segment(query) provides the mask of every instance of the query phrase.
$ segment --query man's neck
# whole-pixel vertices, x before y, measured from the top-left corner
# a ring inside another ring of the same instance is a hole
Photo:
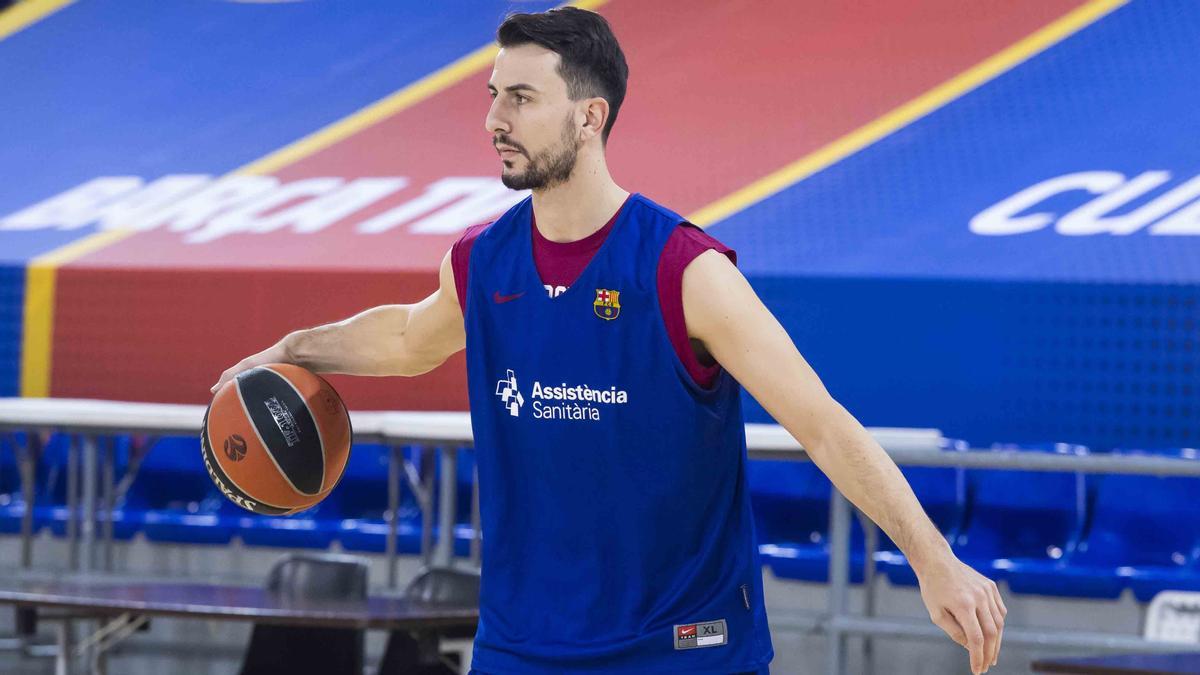
[[[548,240],[558,242],[567,242],[580,240],[602,228],[620,208],[629,194],[613,181],[602,157],[587,160],[581,155],[569,180],[546,190],[534,190],[533,195],[533,207],[539,232]]]

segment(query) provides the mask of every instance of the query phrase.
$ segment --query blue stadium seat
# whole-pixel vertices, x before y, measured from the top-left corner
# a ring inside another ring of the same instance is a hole
[[[828,478],[810,461],[753,460],[748,463],[748,475],[757,540],[762,561],[780,578],[820,582],[828,581],[829,553],[828,533],[831,486]],[[851,540],[851,582],[861,583],[863,576],[864,544],[862,528],[855,517],[852,521]]]
[[[362,489],[348,490],[345,498],[352,501],[343,509],[347,517],[342,523],[340,539],[346,550],[381,552],[385,550],[388,522],[386,518],[387,498],[387,472],[388,450],[383,446],[377,446],[379,451],[373,460],[369,455],[364,461],[373,466],[361,466],[357,471]],[[456,472],[457,492],[454,539],[454,555],[468,556],[473,533],[470,525],[471,503],[471,484],[473,480],[474,454],[470,448],[459,448]],[[400,553],[419,553],[422,521],[420,510],[406,480],[402,480],[398,548]],[[435,468],[433,504],[435,509],[440,502],[440,462]],[[416,447],[404,447],[404,455],[410,457],[421,450]],[[432,536],[435,543],[439,530],[435,513]]]
[[[56,537],[66,536],[68,513],[66,501],[66,452],[68,439],[63,437],[61,454],[55,453],[54,461],[60,461],[62,468],[56,477],[48,496],[53,500],[47,506],[39,503],[34,512]],[[141,529],[143,508],[137,496],[126,495],[116,501],[113,511],[113,539],[130,540]],[[114,469],[114,482],[118,481],[129,466],[132,438],[128,436],[102,437],[96,440],[98,451],[103,451],[106,444],[111,444]],[[98,459],[97,468],[99,480],[103,480],[100,470]],[[101,490],[98,484],[96,492],[98,500],[101,496]],[[98,536],[102,525],[98,522],[96,526]],[[103,518],[104,514],[100,513],[97,518]]]
[[[72,436],[60,433],[51,435],[45,444],[35,467],[34,486],[33,530],[35,534],[46,528],[65,521],[67,514],[66,504],[67,492],[67,463]],[[10,503],[0,509],[0,531],[18,533],[25,508],[23,496],[19,492],[12,495]],[[23,433],[16,438],[21,443],[26,443],[27,439]]]
[[[1200,591],[1200,520],[1197,516],[1197,499],[1200,494],[1200,478],[1154,478],[1153,483],[1154,503],[1147,506],[1146,516],[1157,520],[1155,527],[1147,527],[1148,533],[1139,543],[1129,569],[1130,586],[1138,600],[1148,602],[1158,593],[1168,590]],[[1192,447],[1162,451],[1157,454],[1200,462],[1200,451]]]
[[[0,494],[8,494],[19,491],[20,485],[19,471],[16,459],[16,448],[14,434],[10,433],[0,433]]]
[[[1029,573],[1036,574],[1057,562],[1079,542],[1084,522],[1084,482],[1081,475],[1074,473],[997,470],[967,471],[968,513],[964,528],[952,541],[952,549],[962,561],[991,579],[1007,579],[1012,589],[1030,593],[1022,583]],[[1088,453],[1086,447],[1059,443],[1044,445],[993,445],[994,450],[1015,450],[1080,455]]]
[[[170,437],[160,439],[146,456],[131,490],[130,501],[146,507],[142,513],[143,529],[147,538],[152,541],[204,544],[228,544],[241,526],[241,520],[252,515],[234,504],[219,491],[203,468],[198,437]]]
[[[136,489],[138,477],[135,473],[132,482],[125,494],[119,495],[114,505],[113,516],[113,528],[114,538],[118,540],[128,540],[143,531],[148,506],[142,492]],[[114,447],[114,474],[117,484],[126,478],[127,472],[133,469],[134,453],[145,453],[153,447],[151,439],[125,436],[117,438]],[[137,472],[140,474],[140,463]]]
[[[338,538],[344,548],[351,551],[384,552],[388,527],[391,521],[387,519],[388,495],[387,477],[390,451],[386,445],[356,444],[351,453],[342,481],[334,490],[338,495],[342,519],[339,525]],[[421,516],[413,494],[402,477],[397,550],[402,553],[417,553],[420,549]],[[406,457],[417,450],[406,446],[403,450]]]
[[[1120,475],[1099,475],[1092,480],[1095,487],[1090,499],[1093,504],[1091,522],[1084,540],[1057,565],[1031,576],[1027,584],[1037,593],[1116,599],[1126,587],[1131,587],[1139,600],[1148,600],[1162,589],[1200,590],[1200,572],[1197,568],[1197,545],[1200,541],[1200,521],[1194,517],[1197,496],[1200,492],[1200,479]],[[1197,460],[1196,450],[1116,450],[1119,454],[1171,456]]]
[[[246,545],[293,548],[327,549],[341,533],[344,512],[343,499],[357,488],[357,482],[362,475],[368,475],[378,454],[374,449],[380,447],[357,444],[352,447],[342,479],[323,500],[311,508],[289,516],[267,516],[245,512],[237,533]],[[383,476],[387,476],[385,463]]]
[[[342,493],[338,491],[339,484],[328,496],[315,506],[299,513],[285,516],[269,516],[256,514],[246,511],[244,517],[240,519],[237,534],[246,545],[291,548],[327,549],[338,536],[341,522],[339,500]]]
[[[360,512],[364,499],[368,501],[374,496],[371,483],[376,482],[383,486],[386,504],[387,447],[378,445],[356,444],[352,447],[342,478],[329,494],[321,502],[309,509],[290,516],[266,516],[246,514],[238,533],[246,545],[294,548],[326,549],[343,534],[343,524],[348,513]],[[349,534],[353,545],[357,545],[359,532]]]
[[[975,542],[967,541],[962,549],[969,563],[992,578],[1004,578],[1013,592],[1090,597],[1090,590],[1062,578],[1048,586],[1043,585],[1047,573],[1059,569],[1063,561],[1077,549],[1082,538],[1087,516],[1086,500],[1087,480],[1084,474],[1071,472],[989,472],[978,472],[973,517],[979,521],[979,527],[971,526],[983,540]],[[1090,453],[1086,447],[1062,443],[1049,446],[1022,447],[1021,450],[1082,456]],[[972,550],[972,543],[983,544]]]
[[[82,440],[76,434],[54,434],[46,445],[36,471],[34,505],[34,530],[49,529],[55,536],[65,536],[67,522],[69,518],[68,499],[68,466],[71,443],[81,444]]]
[[[0,437],[0,534],[16,533],[20,532],[20,521],[24,508],[23,496],[21,492],[19,468],[16,458],[16,443],[24,441],[24,434],[2,433]]]

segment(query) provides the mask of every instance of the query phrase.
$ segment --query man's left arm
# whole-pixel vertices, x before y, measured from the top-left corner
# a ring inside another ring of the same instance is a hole
[[[684,313],[690,337],[700,340],[711,355],[803,446],[815,464],[825,473],[846,498],[876,523],[904,552],[919,579],[922,598],[933,622],[970,652],[972,673],[983,673],[997,661],[1006,610],[995,583],[959,561],[937,528],[932,524],[896,464],[848,411],[834,400],[773,315],[765,307],[737,268],[723,255],[710,249],[696,258],[685,269],[683,280]]]

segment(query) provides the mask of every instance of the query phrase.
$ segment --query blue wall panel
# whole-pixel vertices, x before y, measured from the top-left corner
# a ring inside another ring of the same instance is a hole
[[[1200,174],[1194,141],[1200,134],[1200,58],[1200,3],[1133,3],[1002,76],[852,156],[713,227],[711,231],[739,251],[742,267],[836,397],[867,425],[932,426],[977,441],[1072,441],[1096,445],[1195,445],[1200,439],[1200,345],[1200,236],[1158,236],[1145,232],[1067,236],[1050,227],[1020,235],[984,236],[967,227],[974,214],[1031,185],[1071,172],[1106,170],[1133,176],[1152,169],[1170,171],[1171,181],[1117,211],[1125,214]],[[1030,209],[1062,215],[1094,197],[1078,190]],[[764,421],[766,414],[751,401],[750,415]]]

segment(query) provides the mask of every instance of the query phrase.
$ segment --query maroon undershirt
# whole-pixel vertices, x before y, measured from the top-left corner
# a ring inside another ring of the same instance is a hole
[[[719,363],[707,367],[698,360],[690,344],[683,311],[682,280],[684,270],[691,261],[709,248],[724,254],[736,264],[736,253],[698,227],[686,222],[680,224],[669,237],[660,256],[657,272],[658,295],[668,337],[677,355],[695,382],[702,387],[710,387],[720,373]],[[536,227],[536,218],[533,219],[532,240],[535,265],[549,295],[555,297],[577,279],[613,228],[619,211],[601,229],[582,239],[570,242],[556,242],[546,239]],[[492,223],[485,223],[468,228],[452,248],[451,260],[460,307],[465,310],[465,294],[470,249],[479,233]]]

